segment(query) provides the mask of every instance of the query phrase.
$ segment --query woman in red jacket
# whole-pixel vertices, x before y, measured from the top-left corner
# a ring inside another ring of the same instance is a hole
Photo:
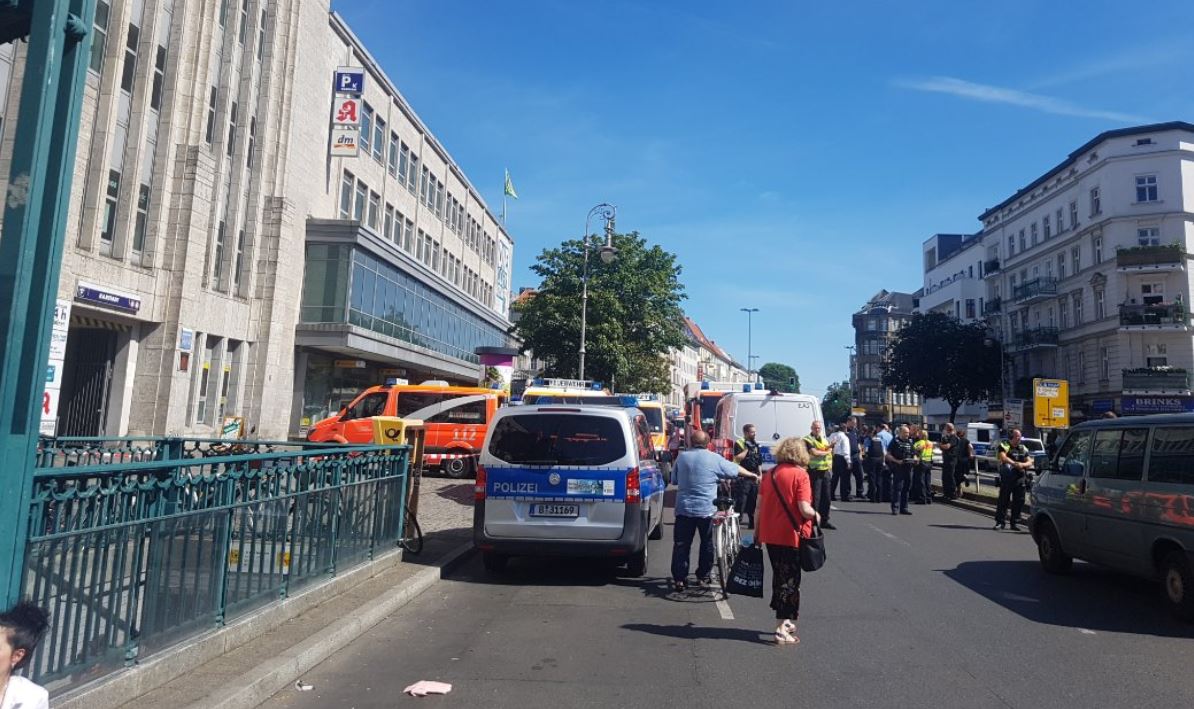
[[[809,455],[806,445],[799,438],[791,437],[780,442],[772,453],[778,465],[765,474],[759,485],[758,516],[756,543],[765,543],[772,568],[772,596],[770,605],[780,622],[775,631],[775,641],[779,644],[794,644],[800,642],[795,632],[800,602],[801,567],[798,549],[801,535],[811,535],[813,519],[819,521],[819,516],[812,505],[811,483],[807,471]]]

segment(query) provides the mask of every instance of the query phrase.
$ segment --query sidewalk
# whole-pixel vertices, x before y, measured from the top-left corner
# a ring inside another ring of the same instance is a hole
[[[422,554],[405,558],[361,582],[207,662],[184,671],[181,675],[118,706],[134,709],[165,707],[219,708],[254,707],[369,629],[438,581],[445,570],[470,556],[473,482],[424,477],[420,496],[418,517],[426,542]],[[84,693],[54,706],[84,709],[97,705]],[[187,651],[185,646],[169,654],[168,663],[187,663]],[[385,560],[376,563],[385,567]]]

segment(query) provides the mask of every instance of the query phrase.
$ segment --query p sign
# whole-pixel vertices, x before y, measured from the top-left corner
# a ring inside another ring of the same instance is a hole
[[[363,88],[364,70],[360,67],[340,67],[335,70],[334,81],[334,91],[338,93],[349,93],[358,94],[363,93]]]

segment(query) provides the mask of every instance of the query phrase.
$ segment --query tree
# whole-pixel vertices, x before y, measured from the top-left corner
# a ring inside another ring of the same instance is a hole
[[[848,381],[843,381],[829,386],[824,397],[821,402],[822,416],[827,425],[835,424],[847,418],[852,413],[853,400],[851,388]]]
[[[622,391],[663,392],[671,389],[668,350],[684,345],[680,304],[685,295],[679,277],[681,270],[674,255],[648,243],[636,232],[613,235],[616,257],[612,263],[605,264],[594,247],[589,256],[589,274],[585,376]],[[523,350],[532,350],[545,364],[545,376],[574,377],[578,375],[584,256],[583,240],[569,240],[555,248],[544,250],[532,269],[542,280],[535,296],[515,305],[518,319],[510,332],[521,339]]]
[[[952,316],[942,313],[915,314],[897,334],[890,349],[883,380],[886,386],[914,392],[925,398],[944,399],[950,406],[949,421],[954,422],[958,408],[964,403],[988,399],[992,394],[1000,391],[1001,371],[999,343],[990,339],[984,327],[977,323],[962,323]]]
[[[799,378],[795,370],[790,366],[780,363],[769,362],[765,364],[758,370],[758,374],[767,389],[787,393],[800,393]]]

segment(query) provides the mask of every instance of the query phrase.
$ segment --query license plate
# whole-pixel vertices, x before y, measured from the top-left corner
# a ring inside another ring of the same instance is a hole
[[[530,510],[531,516],[538,517],[551,517],[574,518],[579,516],[580,506],[573,504],[532,504]]]

